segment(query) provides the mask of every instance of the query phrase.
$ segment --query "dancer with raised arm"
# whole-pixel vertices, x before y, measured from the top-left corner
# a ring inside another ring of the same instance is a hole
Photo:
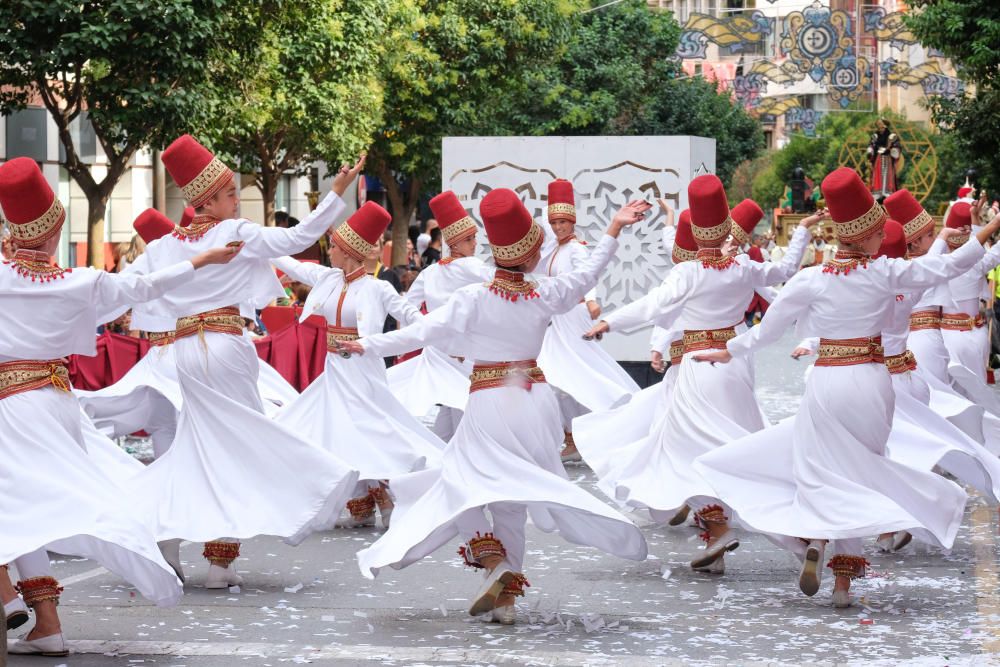
[[[195,269],[232,260],[240,249],[208,247],[185,260],[145,276],[112,274],[88,268],[63,269],[53,259],[66,213],[36,164],[30,158],[15,158],[0,166],[0,208],[11,229],[13,256],[0,267],[0,310],[5,316],[0,332],[0,458],[3,470],[0,480],[0,564],[14,562],[20,579],[16,592],[9,579],[7,565],[0,565],[0,593],[9,629],[27,621],[27,607],[34,609],[37,624],[25,639],[10,645],[9,653],[60,656],[68,654],[56,609],[62,588],[52,574],[46,549],[94,560],[135,585],[141,594],[159,605],[175,604],[182,592],[179,582],[159,553],[152,532],[124,501],[114,481],[88,454],[79,404],[72,392],[64,358],[71,354],[93,355],[96,351],[94,332],[107,314],[126,304],[150,300],[192,281]]]
[[[210,562],[206,588],[225,588],[242,582],[231,566],[239,554],[239,539],[265,534],[282,537],[292,545],[331,522],[353,490],[358,474],[334,456],[266,417],[257,384],[259,365],[254,346],[244,332],[244,319],[283,293],[269,260],[306,249],[325,233],[345,206],[341,197],[363,167],[363,158],[351,169],[343,167],[332,180],[331,191],[296,228],[269,228],[237,217],[239,200],[234,173],[188,134],[174,141],[161,155],[165,166],[197,213],[191,224],[151,243],[133,266],[140,273],[183,260],[208,246],[223,245],[243,248],[236,262],[204,274],[159,300],[133,308],[133,322],[144,331],[175,330],[174,351],[183,404],[175,438],[168,451],[133,479],[133,492],[176,571],[182,572],[176,546],[181,539],[207,543],[202,554]],[[171,327],[164,314],[177,318]]]
[[[818,591],[825,553],[832,554],[827,564],[835,574],[833,604],[841,608],[850,605],[850,580],[864,575],[868,564],[862,554],[862,538],[905,530],[926,541],[950,548],[961,521],[967,495],[960,487],[942,477],[897,463],[884,455],[893,420],[894,392],[884,358],[881,333],[890,327],[896,294],[931,287],[967,271],[984,255],[981,243],[974,239],[948,256],[927,256],[912,260],[872,258],[881,245],[886,215],[854,170],[840,167],[825,178],[821,186],[841,244],[835,259],[799,272],[783,288],[760,325],[728,341],[725,348],[693,355],[702,367],[724,367],[763,345],[773,343],[795,324],[803,335],[820,336],[819,359],[807,382],[805,395],[794,421],[791,444],[785,437],[753,437],[734,442],[700,457],[695,467],[745,525],[773,537],[804,557],[798,583],[803,593],[813,595]]]
[[[539,263],[543,232],[513,190],[494,189],[481,200],[480,212],[497,266],[492,282],[462,288],[443,306],[407,328],[344,344],[352,352],[383,356],[409,351],[445,337],[462,336],[475,361],[466,413],[444,453],[441,467],[394,480],[398,516],[385,536],[357,555],[364,575],[372,578],[383,567],[403,568],[427,556],[458,535],[469,542],[460,552],[469,566],[487,569],[487,579],[469,607],[473,616],[491,612],[494,622],[515,623],[515,600],[528,584],[525,576],[526,524],[529,513],[535,526],[546,532],[556,531],[571,543],[593,546],[620,557],[641,560],[646,556],[646,542],[632,522],[567,479],[556,446],[562,437],[557,402],[535,360],[552,315],[571,310],[594,285],[614,253],[621,229],[641,219],[650,205],[634,201],[621,209],[583,267],[536,283],[525,278]]]

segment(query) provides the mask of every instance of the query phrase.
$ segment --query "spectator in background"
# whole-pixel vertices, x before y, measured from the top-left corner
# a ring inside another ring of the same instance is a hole
[[[442,234],[440,228],[436,227],[430,230],[430,242],[425,250],[421,254],[422,268],[425,268],[440,261],[442,256],[441,250],[442,246]]]
[[[363,265],[367,273],[375,278],[389,282],[398,293],[402,292],[402,284],[399,276],[392,270],[386,267],[381,260],[382,254],[382,242],[380,239],[372,248],[363,261]],[[396,320],[390,316],[387,316],[383,328],[384,332],[392,331],[398,328]],[[387,367],[392,366],[396,359],[394,358],[386,358],[385,362]]]
[[[408,240],[407,245],[407,250],[406,269],[409,271],[414,271],[419,272],[422,267],[420,254],[416,250],[412,241]]]
[[[275,226],[281,228],[292,228],[299,224],[299,220],[292,216],[291,217],[287,211],[278,211],[274,214],[275,222]]]
[[[429,245],[431,240],[430,232],[434,229],[438,229],[438,224],[436,220],[431,218],[421,224],[421,231],[416,240],[416,249],[418,255],[422,255]]]
[[[126,267],[133,263],[145,250],[146,244],[140,236],[137,234],[132,237],[131,242],[125,242],[117,244],[116,249],[115,267],[113,272],[118,273],[124,271]]]

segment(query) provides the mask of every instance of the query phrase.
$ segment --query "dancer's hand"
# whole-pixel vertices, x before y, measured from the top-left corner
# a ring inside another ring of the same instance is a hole
[[[792,352],[790,356],[796,360],[804,356],[810,356],[815,353],[810,349],[805,347],[796,347]]]
[[[734,257],[739,253],[739,246],[735,243],[735,239],[730,235],[723,244],[720,249],[723,256]]]
[[[937,238],[940,240],[945,241],[952,237],[970,233],[971,227],[953,228],[944,227],[939,233]]]
[[[331,184],[331,191],[342,198],[347,189],[364,167],[366,159],[366,153],[362,153],[353,167],[350,167],[346,164],[342,164]]]
[[[604,333],[607,333],[610,329],[609,325],[606,321],[602,320],[585,333],[583,335],[583,339],[588,341],[597,339],[598,341],[602,338]]]
[[[665,215],[666,219],[664,225],[666,227],[674,226],[676,222],[673,209],[665,198],[657,198],[657,203]]]
[[[635,200],[630,202],[620,209],[615,215],[606,233],[613,237],[617,237],[623,227],[632,225],[644,219],[647,213],[652,207],[652,205],[642,200]]]
[[[234,242],[223,247],[210,249],[200,253],[190,260],[196,270],[208,265],[220,264],[226,264],[233,260],[243,248],[243,242]]]
[[[655,350],[651,352],[651,368],[658,373],[664,373],[666,369],[666,366],[661,352]]]
[[[812,215],[802,219],[799,224],[800,227],[811,228],[829,217],[828,209],[822,208]]]
[[[594,300],[586,301],[586,306],[590,315],[591,320],[596,320],[600,317],[601,313],[601,308],[598,302]]]
[[[364,348],[360,341],[340,341],[337,347],[338,350],[342,350],[350,355],[363,355],[365,352]]]
[[[698,362],[708,362],[713,365],[716,363],[727,363],[732,360],[732,355],[726,350],[713,350],[693,355],[693,359]]]

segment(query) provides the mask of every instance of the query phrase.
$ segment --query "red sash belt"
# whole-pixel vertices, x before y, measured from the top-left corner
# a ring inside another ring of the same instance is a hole
[[[815,365],[819,367],[824,366],[846,366],[873,363],[883,364],[885,360],[884,353],[881,342],[881,335],[871,337],[847,339],[831,339],[821,338],[819,346],[819,357]]]
[[[31,360],[0,363],[0,400],[18,394],[46,387],[51,385],[57,389],[67,392],[71,390],[70,376],[65,361],[60,360],[40,361]]]
[[[546,382],[545,376],[535,360],[528,360],[487,364],[476,364],[470,377],[471,382],[470,393],[482,390],[506,386],[519,386],[530,391],[532,384]]]

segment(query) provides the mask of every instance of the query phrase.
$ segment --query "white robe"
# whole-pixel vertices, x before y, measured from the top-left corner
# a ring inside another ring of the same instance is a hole
[[[793,420],[791,441],[770,429],[732,443],[700,457],[694,466],[745,524],[758,531],[788,538],[793,545],[797,537],[842,540],[907,529],[925,541],[950,548],[961,521],[967,495],[959,486],[937,475],[908,467],[885,456],[894,411],[895,397],[890,376],[883,363],[816,367],[810,374],[800,408]],[[806,268],[786,284],[761,325],[727,343],[735,361],[759,346],[774,342],[796,322],[800,334],[840,340],[876,336],[890,327],[896,294],[926,288],[968,270],[983,254],[982,246],[975,240],[948,256],[927,256],[911,261],[881,258],[845,275],[823,273],[822,267]]]
[[[334,352],[328,352],[324,372],[294,401],[280,412],[275,421],[332,453],[358,471],[361,480],[391,480],[400,475],[438,464],[444,444],[404,408],[389,390],[384,363],[375,355],[352,356],[346,359]],[[314,314],[324,316],[330,326],[356,328],[363,334],[381,333],[387,314],[405,325],[421,318],[419,311],[398,294],[388,282],[365,275],[345,286],[343,271],[300,262],[286,257],[275,261],[278,268],[298,281],[313,286],[302,312],[303,320]]]
[[[646,554],[646,542],[632,522],[568,480],[557,450],[562,437],[556,401],[548,384],[531,384],[529,390],[512,384],[471,393],[463,420],[445,450],[441,467],[398,478],[393,485],[397,508],[391,528],[377,542],[357,555],[363,575],[371,578],[383,567],[402,568],[421,559],[450,541],[459,531],[457,523],[463,513],[496,503],[525,505],[536,527],[547,532],[557,531],[570,542],[596,547],[615,555],[642,561]],[[536,359],[551,315],[571,309],[596,281],[618,245],[608,236],[597,245],[585,270],[537,282],[537,297],[508,301],[482,285],[472,285],[457,291],[448,304],[402,330],[362,339],[367,354],[380,357],[415,349],[442,336],[461,335],[479,363]]]
[[[123,476],[121,459],[106,468],[107,457],[117,456],[107,451],[91,451],[78,400],[73,394],[50,386],[0,399],[0,536],[0,563],[6,563],[42,548],[94,560],[133,584],[143,596],[160,605],[175,604],[182,594],[182,586],[157,549],[155,536],[118,485]],[[184,262],[147,276],[110,274],[86,268],[75,268],[61,279],[42,283],[18,276],[10,266],[0,266],[0,312],[4,313],[4,323],[0,330],[0,361],[57,359],[72,354],[96,354],[94,331],[107,314],[127,304],[149,300],[191,280],[195,273],[190,263]]]

